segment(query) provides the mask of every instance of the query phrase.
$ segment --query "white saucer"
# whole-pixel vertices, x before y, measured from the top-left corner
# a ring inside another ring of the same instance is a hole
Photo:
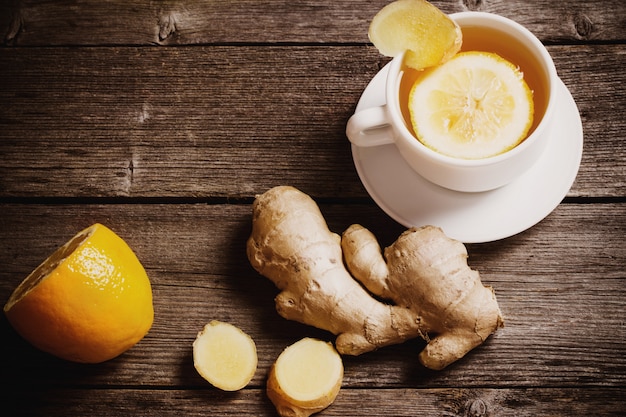
[[[466,193],[449,190],[430,183],[410,168],[401,156],[394,144],[372,147],[357,147],[352,145],[353,160],[362,183],[375,202],[392,218],[406,227],[433,225],[441,227],[447,235],[464,243],[479,243],[499,240],[519,233],[535,225],[555,209],[566,195],[575,180],[581,161],[583,145],[582,125],[577,106],[566,86],[559,80],[559,103],[556,108],[556,119],[552,129],[553,140],[549,143],[544,153],[532,168],[510,184],[495,190],[479,193]],[[372,80],[364,91],[355,110],[364,109],[385,104],[384,90],[388,68],[388,64]]]

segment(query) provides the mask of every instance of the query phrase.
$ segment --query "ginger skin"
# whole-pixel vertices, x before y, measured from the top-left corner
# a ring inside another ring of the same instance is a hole
[[[410,309],[421,317],[422,329],[428,344],[419,356],[420,362],[430,369],[440,370],[457,360],[482,343],[504,323],[492,288],[483,286],[478,273],[467,266],[467,251],[462,243],[447,237],[439,228],[431,226],[408,229],[390,246],[384,250],[384,259],[374,235],[360,225],[352,225],[343,234],[342,245],[348,267],[354,276],[373,293],[396,304]],[[368,260],[366,265],[362,259]]]
[[[342,354],[358,355],[386,345],[396,344],[418,335],[420,331],[419,317],[409,309],[387,305],[375,300],[349,273],[344,267],[339,235],[330,232],[316,203],[307,195],[291,187],[276,187],[257,197],[253,205],[253,231],[247,243],[248,259],[258,272],[271,280],[282,291],[275,299],[277,312],[285,318],[321,328],[337,335],[336,348]]]
[[[247,244],[247,255],[253,267],[262,275],[270,279],[281,291],[275,300],[278,313],[285,318],[317,327],[337,334],[336,347],[339,353],[357,355],[420,336],[429,342],[419,357],[423,365],[432,369],[442,369],[480,344],[503,323],[493,291],[481,284],[479,274],[466,266],[467,253],[463,244],[448,238],[437,228],[410,229],[385,251],[385,259],[374,236],[362,226],[354,225],[344,232],[343,240],[329,229],[316,203],[307,195],[292,187],[283,186],[273,188],[257,197],[253,205],[253,230]],[[371,294],[390,300],[394,304],[387,304],[377,300]]]

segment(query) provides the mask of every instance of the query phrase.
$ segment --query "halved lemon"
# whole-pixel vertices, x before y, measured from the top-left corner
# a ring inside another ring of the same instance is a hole
[[[497,155],[513,148],[525,139],[533,121],[534,109],[532,92],[523,78],[523,73],[513,64],[494,53],[472,51],[460,53],[444,64],[425,71],[412,87],[409,97],[409,111],[413,128],[418,139],[428,147],[442,154],[463,159],[480,159]]]
[[[98,363],[114,358],[138,343],[151,328],[154,316],[151,285],[143,267],[133,251],[124,240],[108,228],[100,224],[95,224],[80,232],[58,249],[17,286],[4,307],[4,312],[9,322],[22,337],[36,347],[63,359],[77,362]]]
[[[418,70],[440,64],[448,60],[459,51],[462,43],[462,32],[456,23],[448,16],[432,4],[424,0],[397,0],[382,8],[371,21],[368,34],[371,41],[382,55],[394,57],[406,51],[405,60],[406,65]]]

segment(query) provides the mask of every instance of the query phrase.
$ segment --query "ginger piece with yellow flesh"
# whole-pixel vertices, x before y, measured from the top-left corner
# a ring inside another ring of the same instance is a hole
[[[405,51],[405,63],[413,69],[420,70],[441,64],[447,61],[460,50],[462,43],[462,33],[460,28],[450,17],[426,0],[396,0],[386,5],[373,17],[368,31],[368,35],[371,41],[381,54],[391,57],[396,57]]]
[[[276,309],[283,317],[330,331],[337,336],[336,347],[340,354],[357,355],[419,336],[429,342],[419,357],[423,365],[432,369],[442,369],[463,356],[503,325],[503,320],[492,288],[482,286],[479,274],[468,267],[466,250],[463,244],[445,236],[440,229],[430,226],[406,231],[386,250],[384,259],[375,237],[361,226],[353,225],[344,233],[342,250],[341,237],[330,231],[317,205],[309,196],[292,187],[280,186],[269,190],[256,198],[254,203],[252,232],[247,244],[248,259],[257,271],[274,282],[281,292],[276,298]],[[393,304],[379,302],[372,294],[390,300]],[[351,272],[344,267],[343,257]]]
[[[255,344],[251,337],[235,326],[224,322],[213,320],[204,326],[197,336],[193,344],[193,356],[194,366],[200,375],[215,387],[227,391],[235,391],[243,388],[250,382],[256,371],[258,359]]]
[[[274,405],[279,415],[283,417],[307,417],[324,409],[333,403],[341,387],[343,376],[343,364],[340,356],[331,344],[323,341],[311,338],[305,338],[284,349],[270,370],[267,385],[267,394]]]

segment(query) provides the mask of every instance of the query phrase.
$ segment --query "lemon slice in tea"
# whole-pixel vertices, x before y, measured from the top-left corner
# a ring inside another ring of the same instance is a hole
[[[493,53],[471,51],[460,53],[444,64],[425,71],[412,87],[409,98],[409,109],[412,125],[416,135],[423,144],[442,154],[463,159],[477,159],[495,156],[513,148],[525,139],[532,124],[534,110],[532,93],[524,79],[521,71],[510,62]]]
[[[379,52],[385,56],[394,57],[407,50],[405,64],[417,70],[437,65],[446,61],[456,54],[460,49],[462,42],[462,32],[456,23],[444,13],[432,4],[424,0],[396,0],[381,9],[371,21],[368,34],[370,39]]]

